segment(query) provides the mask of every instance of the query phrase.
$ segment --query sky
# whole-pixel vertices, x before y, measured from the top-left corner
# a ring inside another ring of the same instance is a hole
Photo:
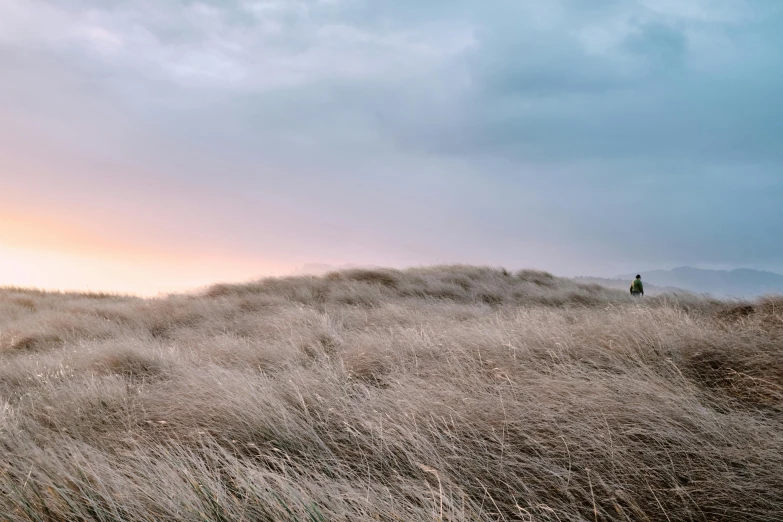
[[[559,275],[604,276],[685,265],[718,268],[748,267],[783,272],[783,2],[776,0],[253,0],[0,0],[0,285],[154,294],[293,272],[308,264],[407,266],[453,263],[544,269]]]

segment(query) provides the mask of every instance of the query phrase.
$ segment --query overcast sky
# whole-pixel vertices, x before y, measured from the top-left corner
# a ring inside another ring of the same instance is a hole
[[[404,266],[455,262],[539,268],[563,275],[610,275],[683,265],[783,269],[783,2],[776,0],[273,0],[0,0],[0,284],[153,292],[289,272],[307,263]]]

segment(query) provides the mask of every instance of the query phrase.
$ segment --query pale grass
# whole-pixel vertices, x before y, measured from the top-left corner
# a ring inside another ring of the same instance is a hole
[[[619,292],[562,280],[540,272],[513,273],[481,267],[435,267],[409,270],[356,270],[324,276],[266,280],[244,285],[217,285],[200,294],[148,300],[119,296],[46,293],[16,289],[0,290],[0,519],[12,521],[255,521],[438,521],[597,521],[783,521],[783,300],[767,299],[752,303],[727,303],[688,295],[635,300]]]

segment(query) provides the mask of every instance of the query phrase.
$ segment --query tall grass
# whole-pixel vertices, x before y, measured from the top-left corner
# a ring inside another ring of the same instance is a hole
[[[559,279],[545,273],[470,267],[435,267],[409,270],[356,270],[315,277],[271,279],[243,285],[217,285],[199,294],[147,300],[116,296],[42,293],[17,289],[0,290],[0,519],[12,521],[255,521],[438,521],[599,521],[783,521],[783,299],[731,303],[686,296],[633,300],[624,293]]]

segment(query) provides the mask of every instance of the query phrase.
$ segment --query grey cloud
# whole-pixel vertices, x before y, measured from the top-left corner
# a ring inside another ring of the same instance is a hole
[[[86,1],[63,3],[74,20],[104,24],[130,46],[123,55],[111,54],[96,59],[103,69],[92,67],[93,79],[110,91],[132,82],[170,106],[184,105],[199,113],[205,104],[223,108],[222,95],[237,112],[209,115],[239,129],[269,135],[284,129],[310,141],[348,139],[359,133],[395,141],[413,150],[464,155],[501,154],[532,159],[654,155],[699,156],[777,157],[769,135],[776,129],[763,102],[765,94],[782,85],[781,75],[770,70],[776,64],[773,35],[752,50],[770,55],[769,63],[738,67],[734,74],[702,72],[689,66],[703,58],[688,51],[689,32],[735,33],[738,29],[649,8],[648,4],[610,1],[589,3],[564,2],[543,8],[536,2],[502,2],[481,8],[467,3],[347,2],[294,2],[286,9],[281,2],[180,2],[171,4]],[[604,23],[609,29],[601,50],[590,49],[584,35]],[[426,58],[425,51],[435,45],[445,53]],[[79,64],[75,55],[57,51],[61,59]],[[331,132],[325,121],[345,126],[343,132]],[[276,30],[265,34],[265,21],[281,24]],[[155,68],[174,77],[154,79]],[[422,39],[420,46],[404,40],[411,35]],[[766,73],[763,85],[751,78]],[[745,145],[737,148],[726,147],[732,140]],[[747,36],[736,45],[752,46]],[[403,23],[410,23],[405,33],[398,32]],[[466,40],[471,24],[474,41]]]
[[[29,3],[42,9],[40,23],[25,17],[26,30],[0,36],[0,65],[14,70],[14,83],[0,86],[0,111],[17,121],[39,119],[38,132],[64,147],[134,165],[153,176],[216,193],[213,205],[228,216],[218,222],[236,225],[229,242],[243,244],[242,234],[261,233],[262,204],[286,201],[318,224],[288,240],[292,249],[304,250],[297,238],[320,244],[346,230],[371,249],[424,253],[427,260],[457,259],[471,249],[470,260],[514,264],[532,244],[545,250],[555,242],[573,257],[588,252],[595,263],[647,261],[783,263],[783,250],[768,237],[782,234],[780,215],[783,105],[774,102],[783,90],[781,10],[774,2],[735,2],[736,11],[708,0],[680,3],[657,0],[621,1],[499,2],[299,1],[180,2],[73,0]],[[630,252],[628,241],[639,232],[645,239]],[[737,186],[742,177],[766,183]]]
[[[662,23],[648,23],[640,26],[637,31],[628,36],[623,43],[624,47],[631,52],[640,56],[649,58],[665,66],[680,63],[684,58],[687,51],[687,39],[686,35],[672,27]]]

